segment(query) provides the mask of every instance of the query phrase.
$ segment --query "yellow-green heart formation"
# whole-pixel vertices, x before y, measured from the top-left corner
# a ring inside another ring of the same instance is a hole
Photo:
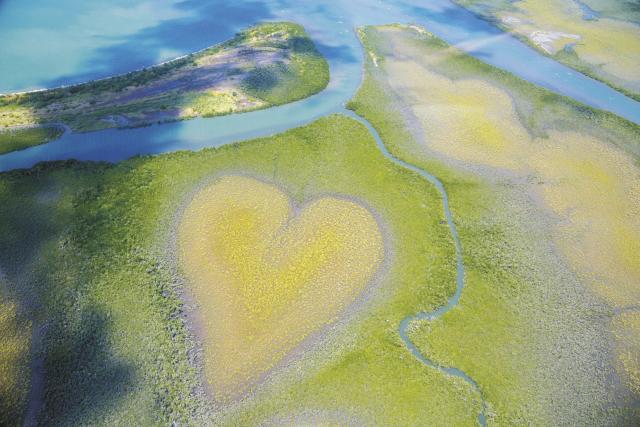
[[[216,399],[222,401],[233,399],[249,389],[316,332],[322,331],[346,312],[374,279],[382,263],[385,252],[382,232],[371,211],[355,201],[333,196],[317,198],[296,209],[287,194],[277,187],[252,178],[241,176],[226,176],[216,180],[198,192],[186,208],[179,224],[178,241],[180,266],[198,306],[204,352],[204,371]]]

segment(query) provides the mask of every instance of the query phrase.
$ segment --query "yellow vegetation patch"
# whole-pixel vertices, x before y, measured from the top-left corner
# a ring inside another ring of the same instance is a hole
[[[179,118],[190,118],[198,116],[212,116],[236,112],[240,110],[245,110],[265,107],[267,103],[257,99],[251,98],[238,88],[230,88],[214,89],[199,93],[193,93],[186,96],[179,113]]]
[[[556,233],[558,244],[585,281],[590,282],[607,301],[614,306],[623,306],[632,301],[640,301],[640,172],[628,156],[597,139],[575,132],[551,132],[548,140],[538,140],[537,149],[532,152],[531,163],[545,182],[539,190],[545,201],[562,220],[557,227]]]
[[[513,170],[520,166],[522,153],[529,137],[526,131],[519,123],[511,100],[506,93],[479,80],[469,80],[455,81],[432,72],[422,65],[412,61],[388,61],[385,66],[391,77],[388,82],[398,94],[406,94],[407,101],[412,107],[412,112],[421,122],[427,124],[423,128],[426,143],[434,150],[452,158]]]
[[[393,50],[411,60],[386,61],[384,66],[390,85],[405,102],[419,121],[424,132],[424,142],[428,148],[449,158],[475,165],[480,165],[513,171],[523,176],[533,173],[543,185],[532,186],[532,194],[540,197],[560,219],[555,231],[558,245],[579,275],[615,307],[640,300],[640,194],[640,171],[629,156],[606,142],[578,132],[549,131],[547,138],[531,138],[521,123],[508,93],[481,80],[453,80],[431,71],[428,66],[436,60],[427,58],[413,45],[402,41],[402,33],[395,29],[389,29]]]
[[[179,226],[178,239],[180,265],[197,301],[202,322],[205,358],[205,374],[218,400],[228,400],[245,391],[313,333],[333,322],[362,292],[375,276],[384,257],[383,236],[372,213],[356,202],[335,197],[323,197],[307,203],[299,212],[294,210],[288,195],[276,187],[248,177],[228,176],[219,179],[198,192],[185,210]]]
[[[640,169],[632,157],[613,145],[586,133],[570,130],[547,130],[545,138],[531,138],[517,115],[508,92],[480,80],[453,80],[434,72],[431,67],[455,52],[447,49],[431,54],[405,39],[401,31],[385,27],[384,31],[390,38],[389,50],[401,60],[385,61],[383,68],[388,83],[417,119],[424,134],[424,147],[447,158],[473,165],[491,166],[494,170],[485,172],[491,177],[496,169],[512,171],[519,182],[534,176],[536,183],[528,187],[532,199],[541,200],[554,217],[554,242],[580,279],[615,309],[640,302]],[[640,340],[637,327],[634,334],[626,333],[625,350],[620,352],[619,366],[637,390],[639,374],[637,351]],[[624,330],[628,331],[632,320],[625,320]]]
[[[36,124],[38,123],[38,119],[32,108],[17,105],[1,106],[0,104],[0,129],[15,126],[24,126]]]

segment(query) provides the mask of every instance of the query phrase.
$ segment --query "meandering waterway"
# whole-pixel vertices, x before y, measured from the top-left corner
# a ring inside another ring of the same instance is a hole
[[[456,291],[448,300],[446,304],[430,312],[420,312],[409,315],[402,320],[399,326],[398,331],[408,350],[421,362],[446,374],[461,378],[471,386],[480,396],[482,403],[482,407],[478,417],[479,425],[486,426],[486,403],[478,383],[466,373],[454,367],[443,366],[426,357],[417,347],[409,337],[408,329],[412,322],[424,320],[430,321],[440,318],[458,305],[465,285],[464,280],[465,274],[462,253],[462,247],[449,205],[449,201],[447,192],[440,180],[426,171],[397,158],[390,153],[376,130],[369,122],[352,111],[346,110],[342,113],[365,125],[369,131],[374,136],[378,148],[385,157],[391,161],[419,175],[436,187],[442,198],[443,210],[455,247],[457,272],[456,273]]]

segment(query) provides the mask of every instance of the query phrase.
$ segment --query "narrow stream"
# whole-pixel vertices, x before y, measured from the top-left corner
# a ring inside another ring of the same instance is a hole
[[[377,147],[387,159],[419,175],[435,186],[442,197],[444,214],[455,246],[457,271],[456,278],[456,291],[449,299],[446,305],[430,312],[421,312],[407,316],[401,322],[399,326],[399,333],[407,348],[416,358],[426,365],[437,369],[446,374],[461,378],[471,386],[480,396],[482,403],[482,409],[478,416],[478,421],[481,426],[486,426],[486,403],[481,390],[477,382],[462,370],[456,368],[443,366],[424,356],[410,338],[407,332],[411,323],[415,321],[426,320],[430,321],[440,318],[459,304],[464,286],[464,266],[462,254],[462,247],[449,205],[448,195],[442,183],[434,176],[424,170],[397,158],[388,151],[376,129],[365,119],[350,110],[340,112],[350,117],[365,125],[376,141]]]

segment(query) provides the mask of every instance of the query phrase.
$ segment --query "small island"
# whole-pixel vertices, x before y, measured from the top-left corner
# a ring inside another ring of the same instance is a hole
[[[329,66],[303,28],[294,23],[263,23],[241,32],[227,42],[148,68],[122,75],[66,87],[0,96],[0,154],[44,143],[57,138],[65,131],[86,132],[110,128],[139,127],[157,123],[249,111],[292,102],[310,96],[323,90],[329,82]]]

